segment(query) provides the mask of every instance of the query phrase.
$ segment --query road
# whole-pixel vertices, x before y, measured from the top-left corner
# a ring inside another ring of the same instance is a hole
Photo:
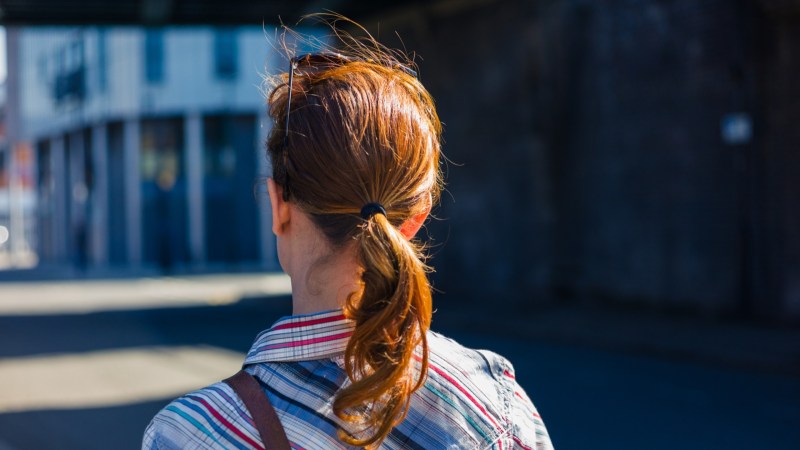
[[[151,417],[177,394],[214,382],[236,371],[243,355],[257,333],[290,310],[290,300],[286,295],[223,301],[215,294],[195,302],[129,304],[127,308],[53,309],[53,313],[29,309],[0,311],[0,449],[138,449],[143,429]],[[537,405],[549,429],[557,450],[605,449],[797,449],[800,442],[800,378],[736,368],[548,342],[544,339],[531,339],[493,334],[448,325],[439,329],[467,346],[490,349],[509,358],[516,367],[518,379]],[[437,314],[447,314],[448,305],[441,305]]]

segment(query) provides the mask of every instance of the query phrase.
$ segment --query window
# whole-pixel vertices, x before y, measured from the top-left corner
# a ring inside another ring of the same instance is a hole
[[[48,71],[49,67],[48,62],[48,55],[45,53],[39,55],[37,69],[37,73],[39,81],[45,84],[49,83],[50,79],[50,76]]]
[[[6,155],[10,152],[0,152],[0,188],[7,188],[9,185],[9,177],[7,164],[6,159]]]
[[[84,100],[86,96],[84,44],[82,36],[77,36],[64,46],[57,49],[55,55],[55,62],[53,74],[53,98],[56,104],[58,105],[75,101],[80,102]]]
[[[68,70],[73,71],[78,70],[83,67],[84,63],[84,48],[83,41],[79,39],[75,39],[69,46],[68,51],[67,62]]]
[[[215,30],[214,37],[214,63],[216,77],[220,79],[235,79],[238,71],[238,48],[237,35],[235,30],[231,28],[220,28]]]
[[[66,69],[66,51],[64,47],[59,47],[54,51],[55,71],[56,74],[64,72]]]
[[[164,51],[163,32],[161,29],[149,28],[145,30],[144,49],[144,56],[145,81],[149,84],[156,84],[162,82],[164,77]]]
[[[99,28],[97,34],[97,74],[98,90],[101,92],[106,92],[107,84],[107,68],[106,45],[106,32],[104,28]]]

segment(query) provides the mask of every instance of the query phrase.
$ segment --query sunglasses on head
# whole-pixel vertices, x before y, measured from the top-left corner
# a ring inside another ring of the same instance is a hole
[[[284,159],[288,158],[287,152],[289,140],[289,122],[290,118],[294,75],[296,71],[303,69],[315,69],[339,66],[360,60],[332,52],[324,52],[322,53],[312,53],[299,55],[290,59],[289,77],[287,85],[288,91],[283,147],[282,153]],[[400,70],[417,79],[418,75],[417,72],[407,66],[397,63],[394,68]],[[288,175],[284,173],[282,178],[284,185],[283,196],[285,201],[289,199]]]
[[[322,53],[309,53],[296,56],[290,59],[290,66],[289,71],[287,107],[285,123],[284,143],[283,144],[284,149],[288,148],[289,125],[293,87],[293,80],[295,71],[304,68],[319,68],[327,66],[339,66],[359,60],[338,53],[330,52],[324,52]],[[394,68],[400,70],[417,79],[418,75],[417,72],[407,66],[397,63]]]

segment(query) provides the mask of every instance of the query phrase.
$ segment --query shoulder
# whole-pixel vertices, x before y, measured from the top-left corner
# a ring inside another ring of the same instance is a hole
[[[492,351],[472,349],[464,346],[452,339],[435,332],[429,332],[430,364],[429,383],[450,385],[455,388],[449,391],[462,399],[463,411],[474,411],[475,415],[473,422],[485,424],[483,432],[487,442],[504,444],[503,448],[524,448],[551,449],[552,445],[541,417],[527,394],[517,381],[515,369],[508,359]]]
[[[430,331],[428,335],[430,352],[432,361],[435,360],[455,369],[462,375],[480,378],[487,378],[501,383],[507,380],[507,374],[513,374],[513,367],[507,359],[498,354],[488,350],[479,350],[466,347],[452,339],[441,334]]]
[[[227,384],[220,382],[175,399],[163,408],[152,420],[145,431],[141,449],[191,449],[237,447],[242,448],[258,447],[260,440],[249,416],[241,401]]]

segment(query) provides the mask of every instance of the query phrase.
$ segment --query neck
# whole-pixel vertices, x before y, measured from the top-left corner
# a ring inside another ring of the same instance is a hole
[[[294,315],[307,314],[328,310],[342,308],[350,294],[361,289],[360,282],[360,268],[352,256],[352,252],[344,251],[332,256],[324,257],[298,268],[291,273],[293,312]]]

